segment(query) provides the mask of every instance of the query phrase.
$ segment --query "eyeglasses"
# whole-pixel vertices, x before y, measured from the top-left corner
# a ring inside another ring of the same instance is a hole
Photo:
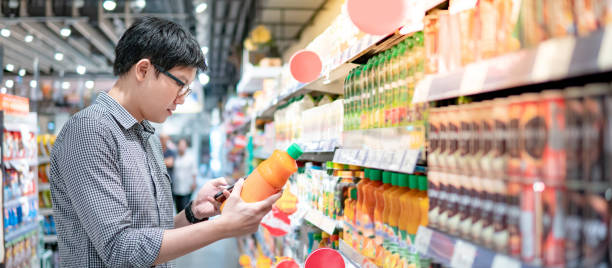
[[[184,82],[161,67],[159,65],[153,64],[154,67],[159,71],[165,75],[169,77],[178,83],[181,88],[178,92],[177,97],[184,97],[188,96],[191,92],[192,91],[189,86]]]

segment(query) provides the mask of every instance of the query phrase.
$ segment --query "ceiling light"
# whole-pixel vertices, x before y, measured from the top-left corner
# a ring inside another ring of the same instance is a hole
[[[6,87],[2,87],[1,89],[0,87],[0,93],[2,94],[6,94],[7,92],[7,88]]]
[[[30,83],[30,87],[35,88],[37,87],[37,80],[31,80]]]
[[[14,65],[10,64],[7,64],[5,68],[6,68],[6,70],[10,72],[14,71],[14,67],[15,69]]]
[[[134,0],[130,2],[130,6],[134,12],[138,13],[142,11],[145,7],[146,5],[146,1],[144,0]]]
[[[202,48],[201,46],[201,50],[204,55],[206,55],[208,53],[209,49],[207,46],[203,46]]]
[[[198,79],[201,85],[203,86],[209,83],[210,79],[210,77],[205,73],[201,73],[198,75]]]
[[[0,30],[0,35],[4,36],[2,37],[8,37],[6,38],[10,37],[11,33],[11,31],[9,29],[5,28],[4,28]]]
[[[76,72],[81,75],[85,74],[86,72],[86,67],[82,65],[78,65],[76,68]]]
[[[66,27],[61,28],[60,31],[60,35],[62,35],[64,37],[69,37],[71,34],[71,30],[70,28],[66,26]]]
[[[29,43],[33,41],[34,37],[34,36],[29,34],[25,36],[24,39],[25,42]]]
[[[200,13],[204,12],[207,8],[208,4],[204,2],[197,5],[196,10],[195,8],[196,13]]]
[[[95,84],[93,80],[87,80],[85,83],[85,87],[88,89],[92,89],[93,88]]]
[[[26,70],[22,68],[20,70],[19,68],[18,75],[21,76],[25,76],[26,74]]]
[[[60,61],[62,61],[64,58],[64,54],[60,52],[56,52],[54,56],[55,60]]]
[[[5,83],[5,86],[8,88],[12,88],[14,85],[14,81],[9,79],[9,81],[8,79]]]
[[[66,81],[62,83],[62,89],[67,90],[69,89],[71,85],[70,82]]]
[[[103,8],[108,11],[113,11],[116,7],[116,2],[112,0],[107,0],[103,2]]]

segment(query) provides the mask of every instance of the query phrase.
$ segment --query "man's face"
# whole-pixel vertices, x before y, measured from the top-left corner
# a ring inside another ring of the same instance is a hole
[[[144,118],[150,121],[158,123],[162,123],[171,115],[178,105],[183,104],[185,100],[186,96],[178,97],[179,91],[184,87],[167,75],[161,72],[157,73],[154,66],[151,64],[151,71],[146,73],[148,81],[144,89],[141,109]],[[180,66],[177,66],[167,71],[187,85],[191,84],[195,78],[197,68]]]
[[[184,154],[186,152],[188,145],[187,147],[187,142],[184,140],[180,140],[178,146],[178,151],[180,154]]]

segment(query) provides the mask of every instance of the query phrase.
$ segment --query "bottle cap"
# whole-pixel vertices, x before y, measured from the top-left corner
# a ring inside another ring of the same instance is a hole
[[[287,150],[287,153],[295,160],[299,159],[299,158],[303,153],[302,149],[297,144],[293,143]]]
[[[392,186],[398,186],[398,174],[396,173],[392,173]]]
[[[370,170],[369,168],[365,168],[364,171],[364,178],[366,179],[370,179]]]
[[[428,181],[426,176],[419,176],[419,190],[423,191],[427,191],[428,189]]]
[[[352,201],[353,200],[357,200],[358,196],[358,193],[357,188],[353,188],[355,187],[351,188],[350,193]]]
[[[381,170],[373,169],[370,172],[371,180],[375,181],[379,181],[381,180],[382,172]]]
[[[409,185],[410,189],[419,189],[420,185],[419,177],[415,175],[409,175]]]
[[[392,172],[385,171],[382,173],[383,183],[386,184],[390,184],[391,182]]]
[[[399,174],[398,176],[399,186],[402,187],[409,187],[410,185],[410,178],[408,174]]]

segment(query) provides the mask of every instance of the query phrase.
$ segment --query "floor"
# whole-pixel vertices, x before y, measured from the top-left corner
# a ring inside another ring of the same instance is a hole
[[[238,251],[236,239],[232,238],[219,241],[192,253],[182,257],[176,260],[176,264],[178,268],[206,267],[225,268],[236,268],[240,267],[238,262],[240,254]]]

